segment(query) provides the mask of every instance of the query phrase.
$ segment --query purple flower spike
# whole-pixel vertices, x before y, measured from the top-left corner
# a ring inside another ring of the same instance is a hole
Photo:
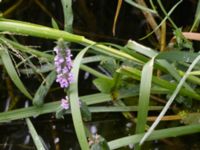
[[[56,55],[54,59],[54,63],[56,68],[57,76],[56,82],[58,82],[59,83],[61,88],[68,88],[69,86],[73,81],[73,74],[71,73],[72,65],[73,65],[72,62],[71,56],[72,58],[71,50],[69,48],[63,49],[58,46],[57,45],[54,49],[54,50],[56,53]]]
[[[61,107],[66,110],[70,109],[69,108],[69,101],[67,95],[65,100],[63,97],[61,100]]]

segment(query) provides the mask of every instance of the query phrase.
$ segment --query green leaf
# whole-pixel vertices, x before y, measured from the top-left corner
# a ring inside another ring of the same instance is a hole
[[[156,59],[165,59],[171,61],[177,61],[181,62],[192,63],[194,60],[199,54],[199,53],[188,52],[184,51],[168,51],[160,53],[156,56]]]
[[[63,9],[64,19],[64,27],[65,31],[70,32],[68,33],[72,33],[73,29],[72,30],[73,18],[72,4],[72,0],[61,0],[62,5]]]
[[[145,64],[142,70],[140,86],[139,104],[138,105],[139,108],[137,117],[136,132],[137,133],[143,133],[145,130],[146,123],[147,119],[148,111],[148,107],[150,99],[151,86],[152,80],[153,70],[154,60],[154,56],[150,61]],[[136,149],[139,149],[139,145],[136,145]]]
[[[98,78],[94,80],[93,79],[93,83],[97,88],[97,89],[103,93],[110,93],[114,84],[114,82],[112,78]]]
[[[54,71],[52,71],[43,82],[38,89],[34,96],[33,100],[33,104],[37,106],[39,106],[43,105],[45,96],[46,96],[48,92],[56,77],[56,72]]]
[[[41,140],[41,139],[37,133],[32,123],[29,118],[26,118],[26,122],[28,126],[28,128],[32,138],[33,138],[33,141],[37,149],[38,150],[45,150],[45,148]]]
[[[114,58],[105,56],[103,57],[102,57],[100,65],[107,71],[105,72],[107,72],[112,75],[114,74],[116,70],[119,66]]]
[[[70,85],[69,90],[70,105],[71,109],[72,116],[73,122],[75,129],[78,140],[81,147],[81,149],[85,150],[89,150],[89,146],[87,141],[87,137],[86,135],[84,126],[81,114],[79,101],[78,88],[78,78],[79,70],[82,58],[87,51],[92,45],[91,45],[87,47],[80,52],[79,53],[76,57],[73,63],[74,64],[72,69],[72,73],[74,76],[74,80],[72,84]]]
[[[7,50],[7,48],[3,47],[2,45],[0,48],[0,53],[2,61],[8,74],[13,82],[18,88],[27,98],[32,99],[32,97],[29,93],[20,79],[16,71],[12,61],[9,54]]]
[[[59,29],[59,27],[54,18],[51,18],[51,23],[53,28],[55,29]]]

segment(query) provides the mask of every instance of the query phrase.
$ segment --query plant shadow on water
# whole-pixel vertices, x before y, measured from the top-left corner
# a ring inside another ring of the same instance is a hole
[[[74,33],[85,36],[95,41],[102,41],[126,45],[128,39],[135,39],[137,40],[146,34],[147,21],[145,19],[140,11],[125,3],[122,6],[116,31],[116,36],[112,36],[112,27],[117,1],[109,1],[103,0],[99,1],[89,0],[76,0],[73,2],[74,18]],[[31,118],[31,120],[47,150],[79,150],[80,146],[76,135],[71,115],[66,114],[63,119],[56,119],[54,114],[47,114]],[[120,113],[92,113],[92,121],[86,122],[85,125],[92,134],[99,134],[104,137],[108,141],[134,134],[135,132],[136,124],[127,119]],[[44,0],[42,5],[38,3],[38,0],[28,2],[24,0],[16,11],[16,13],[11,13],[7,15],[8,18],[26,21],[51,26],[50,18],[54,18],[63,29],[61,3],[55,0],[50,2],[48,0]],[[33,141],[30,135],[29,130],[24,120],[19,120],[0,124],[0,150],[32,150],[36,149]],[[169,149],[176,150],[180,149],[185,150],[195,150],[200,149],[199,138],[199,133],[191,135],[148,142],[144,145],[143,149],[162,150],[167,150]],[[81,96],[98,92],[97,88],[91,83],[95,78],[90,74],[80,71],[79,84],[79,93]],[[192,1],[190,2],[185,2],[172,16],[172,17],[178,25],[180,24],[186,28],[188,24],[192,24],[192,19],[184,20],[189,16],[194,16],[194,12],[192,11],[187,14],[180,13],[189,4],[191,11],[197,2]],[[39,49],[50,50],[55,44],[51,41],[34,38],[17,37],[17,40],[28,45],[40,45]],[[48,92],[45,102],[50,102],[62,98],[65,93],[63,91],[56,89],[59,85],[54,82],[52,92]],[[7,103],[10,98],[10,95],[7,87],[1,86],[0,89],[1,92],[0,99],[1,112],[8,110]],[[35,76],[31,83],[28,78],[21,76],[22,79],[27,88],[31,91],[35,91],[40,84],[40,77]],[[13,91],[21,101],[17,101],[15,106],[12,108],[23,108],[25,99],[13,85]],[[13,5],[14,1],[9,1],[0,4],[0,9],[4,12],[8,8]],[[171,123],[165,122],[160,124],[159,128],[171,127],[180,125],[179,121]],[[5,72],[1,67],[0,70],[0,85],[8,85],[5,80]],[[155,45],[155,41],[150,38],[142,41],[143,44],[150,46]],[[130,145],[118,149],[122,150],[127,150],[134,149],[134,145]],[[95,106],[111,106],[112,102],[96,104]],[[102,70],[98,68],[98,63],[94,63],[89,66],[96,70]],[[169,41],[172,36],[170,30],[167,34],[167,41]],[[171,8],[172,2],[165,6]],[[72,47],[79,48],[76,44],[72,44]],[[130,113],[135,117],[138,113]],[[42,8],[41,5],[46,6],[46,8]],[[158,115],[153,113],[150,115]]]

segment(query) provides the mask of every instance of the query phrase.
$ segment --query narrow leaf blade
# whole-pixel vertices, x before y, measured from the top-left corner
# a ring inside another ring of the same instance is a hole
[[[89,146],[87,141],[87,137],[86,135],[84,126],[83,121],[81,114],[79,101],[78,88],[78,78],[79,70],[81,62],[83,56],[87,51],[90,47],[91,46],[87,47],[78,54],[75,59],[73,64],[74,64],[72,71],[72,73],[74,76],[74,82],[71,84],[69,89],[70,93],[70,102],[72,117],[75,129],[78,139],[80,145],[82,149],[87,150],[89,150]]]
[[[140,88],[139,102],[138,106],[139,108],[137,117],[136,132],[137,133],[143,133],[145,130],[146,120],[147,122],[148,109],[149,101],[150,97],[151,87],[153,72],[154,56],[150,61],[145,64],[143,68],[141,77]],[[136,149],[140,148],[139,147],[139,145],[136,145]]]
[[[29,118],[26,118],[26,122],[30,133],[33,139],[35,145],[37,149],[38,150],[45,150],[44,145],[43,147],[42,141],[41,141],[39,136],[36,131],[32,123]]]
[[[27,98],[32,99],[32,97],[29,93],[20,79],[16,71],[12,61],[6,48],[5,47],[1,47],[0,52],[1,58],[5,67],[7,72],[9,75],[11,79],[18,88]]]

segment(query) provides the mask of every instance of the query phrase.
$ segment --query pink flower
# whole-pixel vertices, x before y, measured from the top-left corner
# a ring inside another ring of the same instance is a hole
[[[54,63],[56,68],[57,76],[56,82],[58,82],[59,83],[61,88],[68,88],[69,86],[73,81],[73,74],[71,73],[72,65],[72,61],[71,56],[72,58],[71,50],[68,48],[64,49],[59,47],[60,46],[56,46],[54,49],[54,50],[56,53],[56,55],[54,59]]]
[[[70,106],[69,105],[69,100],[67,95],[64,100],[64,98],[61,99],[61,107],[66,110],[68,110]]]

